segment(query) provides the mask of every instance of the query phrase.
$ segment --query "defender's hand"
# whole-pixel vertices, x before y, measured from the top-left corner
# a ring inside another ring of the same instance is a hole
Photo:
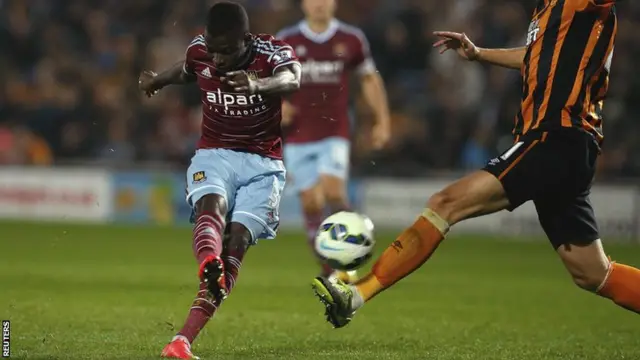
[[[373,125],[371,135],[371,139],[372,149],[379,150],[385,147],[390,140],[391,134],[390,128],[388,124],[390,122],[381,122]]]
[[[239,71],[234,71],[226,73],[226,77],[222,77],[221,81],[232,87],[237,92],[242,92],[250,94],[255,94],[258,90],[257,82],[251,79],[246,71],[241,70]]]
[[[478,59],[480,51],[478,47],[469,39],[465,33],[460,33],[441,31],[433,32],[434,35],[443,38],[432,45],[435,48],[439,48],[441,54],[442,54],[451,49],[456,51],[462,58],[470,61],[474,61]]]
[[[157,94],[160,89],[160,87],[156,84],[155,80],[157,73],[150,71],[143,71],[140,75],[138,84],[140,90],[144,92],[146,96],[151,97]]]

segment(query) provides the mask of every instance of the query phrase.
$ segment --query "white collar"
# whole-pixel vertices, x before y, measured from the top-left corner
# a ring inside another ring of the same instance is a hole
[[[340,22],[336,19],[332,19],[329,24],[328,28],[324,32],[318,33],[314,32],[309,26],[307,21],[303,20],[299,25],[301,33],[307,38],[312,41],[316,43],[322,43],[326,42],[332,38],[336,33],[340,26]]]

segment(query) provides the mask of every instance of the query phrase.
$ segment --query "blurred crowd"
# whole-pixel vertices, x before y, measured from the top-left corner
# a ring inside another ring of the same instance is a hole
[[[143,69],[160,70],[181,60],[187,43],[200,31],[205,9],[213,2],[202,0],[0,0],[0,80],[0,164],[22,164],[43,165],[87,162],[128,167],[148,163],[182,167],[188,162],[199,134],[200,112],[198,90],[194,87],[168,88],[155,98],[145,99],[137,90],[138,73]],[[339,18],[362,28],[368,36],[374,57],[387,86],[393,114],[393,137],[388,149],[372,153],[367,140],[370,113],[355,91],[354,170],[361,175],[419,176],[436,172],[477,168],[512,142],[510,131],[519,102],[519,76],[517,72],[464,63],[451,54],[440,55],[432,50],[433,30],[465,31],[480,47],[522,46],[535,0],[339,0]],[[640,56],[640,3],[628,2],[618,7],[620,22],[611,80],[610,97],[605,107],[605,140],[600,177],[623,177],[640,175],[640,81],[633,64]],[[272,33],[300,19],[299,0],[245,0],[254,32]]]

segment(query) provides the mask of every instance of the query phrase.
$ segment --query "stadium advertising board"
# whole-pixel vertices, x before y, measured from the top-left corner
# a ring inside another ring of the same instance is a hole
[[[111,217],[112,221],[127,223],[142,223],[162,225],[188,224],[190,210],[185,200],[185,178],[184,174],[164,172],[122,172],[113,174],[113,195],[114,211]]]
[[[190,209],[185,200],[185,175],[181,173],[145,172],[122,172],[113,174],[113,197],[114,211],[110,219],[116,222],[156,224],[160,225],[183,224],[188,224]],[[281,227],[291,229],[302,229],[303,222],[298,197],[290,188],[286,188],[280,203],[280,213]],[[357,205],[360,201],[359,187],[357,182],[351,182],[349,189],[352,203]]]
[[[79,221],[100,222],[106,220],[112,212],[111,193],[111,181],[108,173],[100,170],[79,169],[73,168],[58,169],[20,168],[7,167],[0,169],[0,218],[54,221]]]
[[[445,187],[452,179],[419,181],[389,180],[372,181],[365,183],[363,190],[363,212],[370,216],[376,225],[383,228],[400,228],[410,225],[425,206],[426,201],[431,195]],[[623,186],[595,185],[592,190],[591,200],[594,205],[602,236],[624,241],[637,241],[640,230],[640,192],[638,188],[633,186]],[[532,235],[536,236],[543,235],[534,206],[530,201],[511,213],[504,211],[488,216],[468,220],[456,225],[455,232],[503,235],[526,236]]]

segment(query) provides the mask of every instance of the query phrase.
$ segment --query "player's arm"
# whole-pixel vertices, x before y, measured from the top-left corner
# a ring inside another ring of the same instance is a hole
[[[251,79],[248,73],[244,70],[228,72],[221,80],[233,88],[237,92],[243,92],[251,94],[256,94],[277,95],[282,96],[290,94],[300,89],[301,67],[298,63],[277,67],[272,76],[258,79]]]
[[[140,76],[139,81],[139,87],[149,97],[153,95],[166,86],[174,84],[184,84],[192,82],[196,80],[195,74],[187,72],[185,62],[181,61],[159,74],[151,71],[143,71]]]
[[[256,79],[252,79],[246,71],[235,71],[227,73],[221,80],[234,88],[234,91],[245,92],[252,94],[260,93],[258,94],[285,96],[294,92],[300,88],[301,72],[301,65],[292,48],[288,45],[280,41],[273,41],[271,45],[278,48],[267,59],[271,70],[272,76]]]
[[[139,82],[139,88],[149,96],[153,95],[166,86],[176,84],[185,84],[195,82],[197,78],[195,71],[194,55],[197,53],[198,49],[205,45],[202,35],[197,35],[192,41],[185,51],[185,59],[175,64],[159,74],[151,71],[145,71],[140,75]]]
[[[170,85],[181,84],[185,84],[193,82],[196,80],[196,76],[194,72],[190,70],[185,60],[174,65],[157,76],[155,78],[155,83],[161,88]]]
[[[281,109],[282,119],[281,123],[284,127],[290,125],[293,121],[296,111],[295,107],[293,105],[287,98],[283,98],[282,101],[282,111]],[[287,41],[287,29],[283,29],[276,34],[275,38],[286,43]]]
[[[372,111],[374,116],[371,137],[371,144],[374,149],[379,149],[385,146],[389,140],[391,132],[390,125],[390,116],[386,91],[384,82],[377,69],[374,61],[371,55],[369,43],[364,33],[359,30],[355,32],[358,44],[358,47],[351,64],[360,78],[362,93],[365,101]]]
[[[476,60],[481,62],[512,69],[520,69],[524,60],[527,49],[526,47],[518,47],[520,48],[500,49],[490,49],[478,48],[477,58]]]
[[[390,116],[385,86],[382,78],[379,73],[374,71],[361,75],[361,85],[364,98],[366,102],[374,114],[374,119],[372,139],[372,146],[377,149],[381,148],[388,142],[390,135]]]
[[[478,61],[494,65],[512,69],[520,69],[524,60],[527,48],[523,47],[507,49],[486,49],[477,47],[464,33],[446,32],[438,31],[433,34],[442,38],[432,46],[440,49],[441,54],[449,50],[454,50],[463,58],[469,61]]]
[[[272,95],[287,95],[296,91],[300,88],[301,70],[301,66],[297,63],[278,67],[272,76],[256,80],[256,92]]]

